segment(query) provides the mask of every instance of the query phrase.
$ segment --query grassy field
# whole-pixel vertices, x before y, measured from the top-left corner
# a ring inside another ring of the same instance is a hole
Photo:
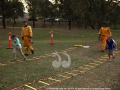
[[[12,49],[6,49],[8,46],[8,35],[7,37],[8,32],[11,32],[12,34],[16,34],[21,41],[21,42],[23,46],[23,43],[20,36],[21,30],[21,28],[17,27],[18,28],[14,28],[0,29],[0,63],[8,64],[5,66],[0,66],[0,90],[10,90],[21,85],[31,82],[41,80],[39,79],[44,78],[56,75],[73,69],[84,65],[91,62],[104,55],[107,54],[107,51],[103,53],[101,52],[100,41],[97,41],[97,36],[98,30],[80,29],[76,29],[68,30],[64,28],[37,28],[33,29],[33,39],[34,43],[32,44],[34,48],[35,53],[32,55],[30,51],[29,52],[28,60],[21,62],[16,61],[15,63],[10,63],[10,61],[14,59],[12,53]],[[61,88],[111,88],[114,90],[119,90],[120,76],[120,59],[119,61],[120,55],[118,54],[117,53],[116,58],[116,59],[111,62],[106,62],[96,68],[93,69],[81,75],[76,76],[61,83],[58,83],[51,86],[46,86],[48,87],[41,89],[44,90],[47,88],[56,88],[54,87]],[[53,61],[59,59],[56,57],[52,57],[51,53],[53,53],[58,52],[62,59],[63,60],[67,60],[66,56],[62,54],[67,48],[74,48],[71,50],[66,52],[70,57],[71,58],[71,62],[70,67],[66,68],[65,68],[61,66],[59,68],[55,68],[51,65]],[[118,45],[118,50],[120,46],[120,40],[119,36],[120,30],[112,30],[113,36],[113,38],[117,41]],[[50,31],[54,29],[54,45],[50,45]],[[76,44],[85,45],[85,46],[89,44],[90,48],[82,48],[80,47],[76,48],[72,47]],[[22,60],[22,58],[18,52],[17,53],[17,58],[18,60]],[[23,88],[19,90],[32,90],[34,89],[26,88]],[[46,56],[46,54],[50,55],[51,56]],[[37,59],[34,59],[38,57],[41,57]]]

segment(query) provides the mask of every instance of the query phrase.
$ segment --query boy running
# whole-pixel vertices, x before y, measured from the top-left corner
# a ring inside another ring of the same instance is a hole
[[[113,54],[113,50],[117,50],[117,43],[115,42],[116,41],[112,39],[112,36],[108,36],[108,39],[106,41],[108,53],[109,61],[111,61],[111,55],[113,59],[115,59],[115,55]]]

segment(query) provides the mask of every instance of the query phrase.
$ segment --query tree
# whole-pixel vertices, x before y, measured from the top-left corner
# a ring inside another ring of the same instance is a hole
[[[114,29],[118,28],[117,27],[117,23],[118,24],[120,20],[120,15],[119,17],[120,14],[119,9],[120,11],[120,6],[116,6],[114,10],[108,14],[111,14],[109,15],[111,16],[108,15],[108,18],[110,18],[109,23],[109,24],[113,24],[114,25]]]
[[[2,17],[2,21],[3,27],[5,29],[6,28],[5,21],[5,0],[1,0],[0,2],[1,6],[0,4],[1,8],[0,6],[1,10],[2,14],[1,12]]]
[[[113,16],[109,14],[114,11],[116,6],[118,5],[115,3],[113,3],[113,0],[108,0],[108,2],[107,2],[104,0],[74,0],[74,6],[72,6],[73,8],[72,12],[73,10],[73,12],[77,12],[75,16],[78,17],[77,14],[81,16],[81,17],[80,21],[82,18],[83,23],[85,23],[87,25],[91,26],[92,29],[95,29],[95,25],[97,25],[98,30],[101,26],[101,24],[103,21],[107,21],[110,22],[110,18]],[[74,18],[74,13],[73,16]]]
[[[49,3],[49,8],[48,13],[49,11],[52,22],[51,20],[52,23],[52,27],[53,25],[54,20],[56,13],[56,9],[57,11],[56,5],[55,5],[50,2]]]
[[[38,8],[40,0],[25,0],[25,1],[28,5],[28,10],[29,14],[32,19],[33,23],[33,28],[35,28],[35,19],[37,15],[37,11],[40,9]]]
[[[15,18],[17,18],[19,16],[23,16],[23,5],[20,1],[19,3],[19,0],[4,0],[0,1],[1,6],[0,4],[1,8],[0,6],[1,10],[2,14],[1,12],[2,18],[3,29],[4,28],[6,28],[6,23],[5,25],[6,19],[13,18],[14,22],[14,25],[16,23]]]
[[[56,2],[59,6],[59,12],[64,13],[63,17],[68,19],[69,30],[71,30],[71,22],[73,18],[73,11],[71,10],[73,10],[71,6],[72,6],[72,2],[75,0],[55,0]]]
[[[44,22],[43,23],[43,27],[45,27],[45,18],[46,18],[50,17],[52,21],[52,25],[53,25],[53,21],[54,13],[53,13],[55,9],[54,8],[53,4],[48,0],[43,0],[41,1],[40,1],[38,5],[39,9],[38,8],[37,15],[41,17],[42,17]]]
[[[19,17],[17,16],[22,16],[23,18],[24,11],[23,13],[24,7],[22,2],[19,2],[19,0],[12,0],[11,4],[12,6],[11,11],[13,14],[12,15],[13,21],[14,19],[14,24],[16,24],[16,23],[15,19]]]
[[[19,0],[12,0],[7,3],[6,4],[6,18],[9,18],[7,19],[12,18],[14,22],[13,24],[16,24],[16,20],[15,19],[19,17],[17,16],[22,16],[23,18],[24,11],[23,13],[24,8],[23,3],[18,1]],[[11,12],[11,13],[10,14],[10,12]]]

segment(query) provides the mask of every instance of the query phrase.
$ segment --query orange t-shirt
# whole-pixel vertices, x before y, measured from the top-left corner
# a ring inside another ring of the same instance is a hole
[[[107,35],[105,36],[111,35],[111,32],[109,27],[101,27],[98,34],[103,35]]]

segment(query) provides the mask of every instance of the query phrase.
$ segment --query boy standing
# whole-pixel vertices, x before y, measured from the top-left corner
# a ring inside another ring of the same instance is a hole
[[[113,54],[113,50],[117,50],[117,43],[115,42],[116,41],[112,39],[112,36],[108,36],[108,39],[106,41],[108,53],[109,61],[111,61],[111,55],[113,59],[115,59],[115,55]]]
[[[13,41],[12,45],[15,46],[13,48],[14,60],[11,61],[16,61],[16,52],[18,49],[19,53],[25,58],[23,60],[25,61],[27,59],[25,55],[24,55],[22,51],[22,47],[20,43],[20,40],[15,36],[17,35],[11,35],[11,38]]]

